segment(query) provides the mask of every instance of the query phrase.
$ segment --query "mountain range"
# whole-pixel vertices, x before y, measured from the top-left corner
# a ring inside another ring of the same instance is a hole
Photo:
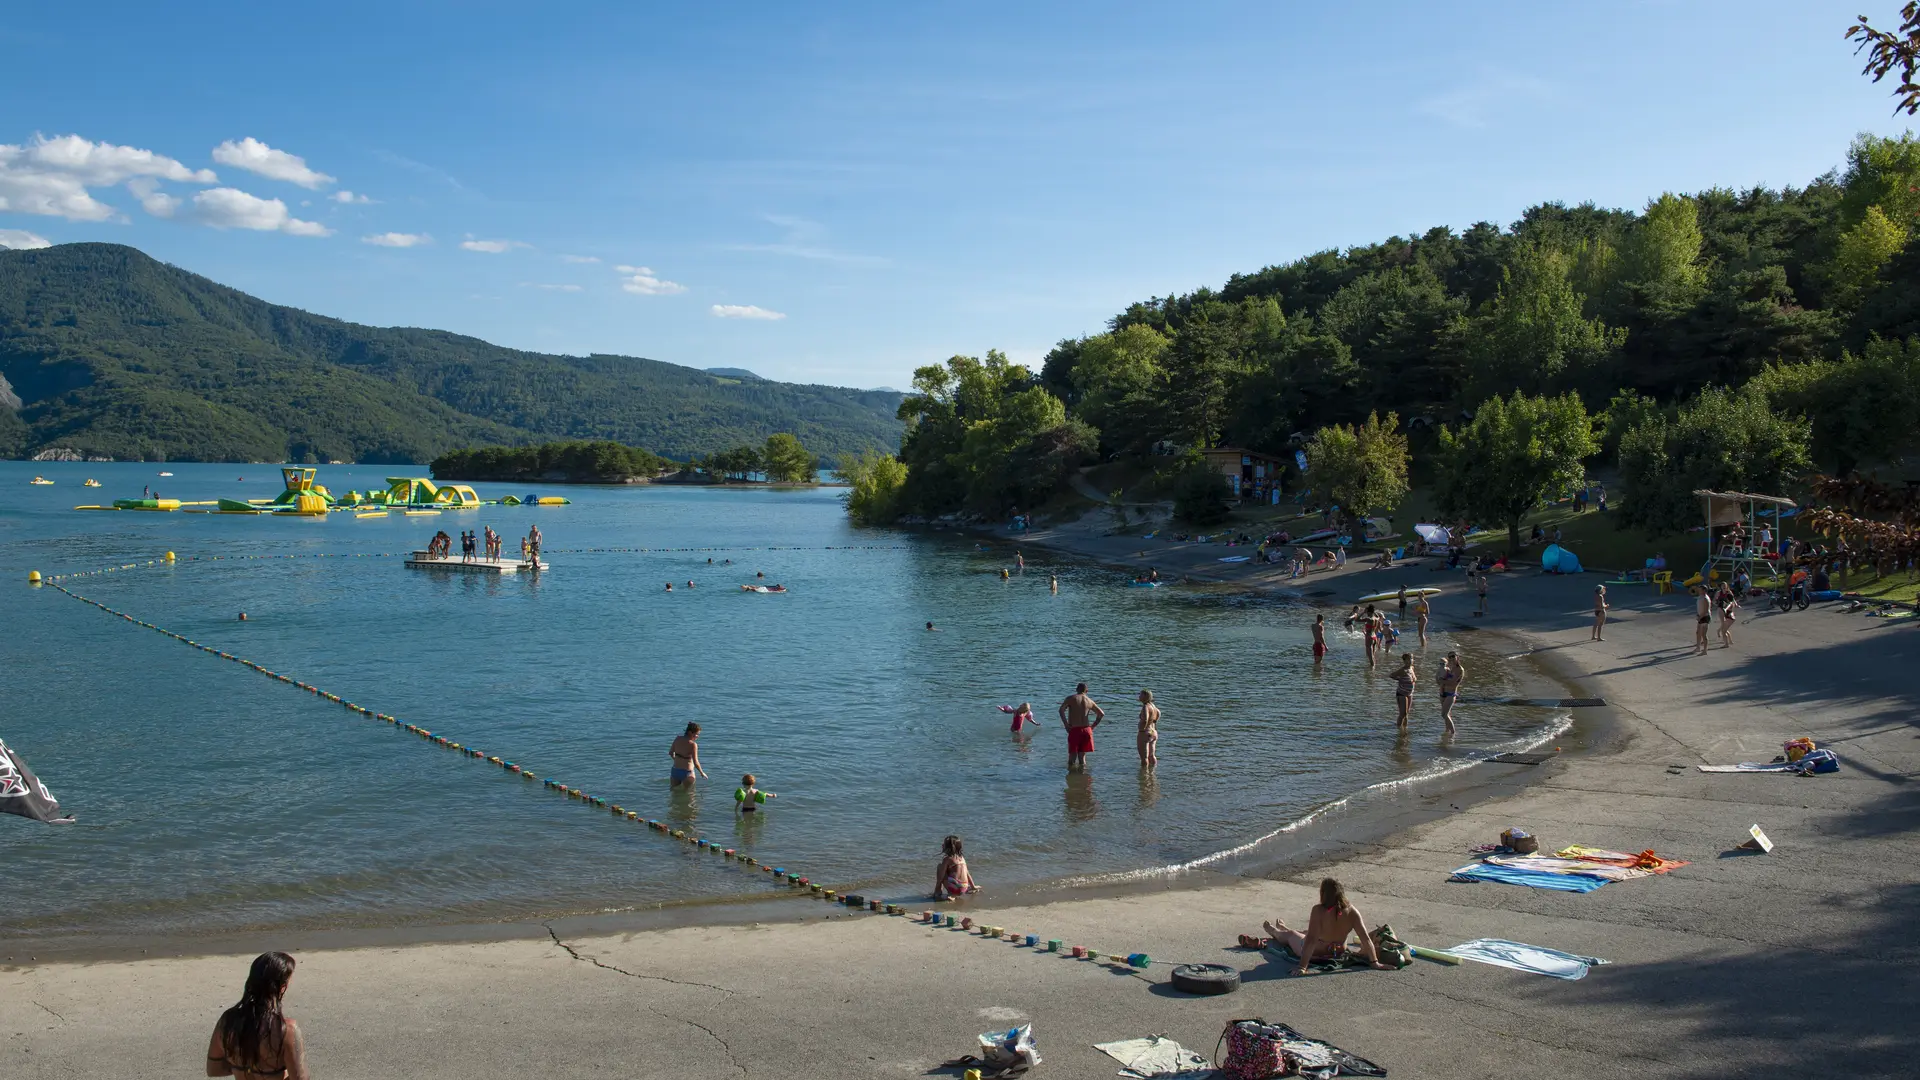
[[[708,371],[637,357],[598,354],[581,357],[519,351],[440,330],[362,326],[266,302],[120,245],[89,243],[0,252],[0,457],[25,457],[57,449],[124,460],[423,463],[453,448],[573,439],[612,439],[678,459],[761,442],[776,431],[794,433],[810,451],[825,455],[898,445],[900,394],[768,381],[739,369]]]

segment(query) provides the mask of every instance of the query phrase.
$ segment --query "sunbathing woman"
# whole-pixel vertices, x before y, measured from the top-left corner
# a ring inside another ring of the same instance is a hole
[[[1295,974],[1309,975],[1311,961],[1342,961],[1358,953],[1371,967],[1381,970],[1392,970],[1391,966],[1381,962],[1374,942],[1361,914],[1345,898],[1343,888],[1337,880],[1325,877],[1320,884],[1320,903],[1312,909],[1305,934],[1291,929],[1278,919],[1263,923],[1267,938],[1240,935],[1239,944],[1249,948],[1284,946],[1300,960]],[[1347,944],[1349,937],[1358,937],[1359,947],[1350,950]]]

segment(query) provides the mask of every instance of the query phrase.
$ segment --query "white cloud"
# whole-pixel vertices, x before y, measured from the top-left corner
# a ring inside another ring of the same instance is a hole
[[[575,293],[584,291],[582,286],[575,284],[564,284],[521,282],[519,287],[551,291]]]
[[[101,221],[115,217],[115,209],[93,198],[88,189],[115,185],[138,178],[184,182],[213,183],[218,179],[210,170],[193,170],[174,159],[147,150],[87,140],[75,134],[50,138],[37,134],[25,144],[0,144],[0,211],[55,216],[78,221]]]
[[[171,219],[181,203],[180,199],[159,190],[159,182],[149,177],[137,177],[128,181],[126,186],[139,200],[143,209],[152,216]]]
[[[38,249],[52,246],[50,241],[32,232],[16,229],[0,229],[0,249]]]
[[[212,157],[216,162],[245,170],[267,178],[291,183],[310,189],[316,189],[335,183],[335,178],[309,168],[303,158],[271,147],[251,136],[237,142],[230,140],[222,143],[213,150]]]
[[[786,319],[786,314],[751,305],[728,305],[716,304],[711,306],[711,313],[715,316],[721,318],[776,321]]]
[[[559,257],[562,261],[575,264],[596,264],[601,261],[598,257],[564,254]]]
[[[329,198],[336,203],[360,205],[368,204],[374,201],[366,195],[343,189],[333,193]]]
[[[471,238],[461,243],[463,249],[470,251],[493,254],[504,253],[515,248],[521,248],[530,246],[523,242],[506,240],[480,240]]]
[[[278,231],[292,235],[322,237],[331,235],[331,230],[322,225],[292,217],[285,204],[278,199],[262,199],[237,189],[221,187],[198,192],[192,199],[192,218],[200,223],[217,228],[238,228],[261,231]]]
[[[626,276],[621,285],[624,291],[641,295],[671,295],[686,292],[686,286],[672,281],[659,278],[650,268],[634,266],[620,265],[615,268],[617,272]]]
[[[394,248],[409,248],[432,243],[430,235],[424,234],[414,234],[395,232],[363,236],[360,242],[371,245]]]

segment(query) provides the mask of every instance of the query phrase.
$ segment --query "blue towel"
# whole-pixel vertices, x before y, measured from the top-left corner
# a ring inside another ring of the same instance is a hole
[[[1476,862],[1458,869],[1452,873],[1452,880],[1487,881],[1538,888],[1579,893],[1592,892],[1607,883],[1606,879],[1580,874],[1562,874]]]

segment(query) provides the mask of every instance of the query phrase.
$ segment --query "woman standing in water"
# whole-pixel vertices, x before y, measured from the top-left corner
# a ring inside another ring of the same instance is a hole
[[[1140,709],[1138,719],[1137,748],[1143,768],[1152,768],[1157,765],[1157,742],[1159,737],[1157,726],[1161,713],[1154,701],[1151,689],[1143,689],[1139,694]]]
[[[698,757],[697,741],[702,727],[696,723],[689,723],[682,735],[674,739],[670,747],[670,757],[674,763],[670,775],[671,786],[678,787],[682,786],[693,787],[696,772],[700,778],[707,778]]]
[[[268,952],[256,957],[251,966],[240,1001],[221,1015],[208,1046],[207,1077],[272,1078],[276,1080],[307,1080],[309,1074],[304,1059],[304,1047],[298,1027],[292,1019],[283,1015],[281,1005],[295,966],[295,960],[285,952]]]
[[[1452,714],[1465,673],[1456,651],[1450,651],[1443,663],[1439,676],[1440,706],[1447,734],[1455,734],[1455,726]]]
[[[1403,730],[1407,728],[1410,717],[1410,709],[1417,679],[1414,656],[1410,653],[1404,653],[1402,666],[1395,671],[1393,677],[1396,683],[1397,714],[1397,726]]]

